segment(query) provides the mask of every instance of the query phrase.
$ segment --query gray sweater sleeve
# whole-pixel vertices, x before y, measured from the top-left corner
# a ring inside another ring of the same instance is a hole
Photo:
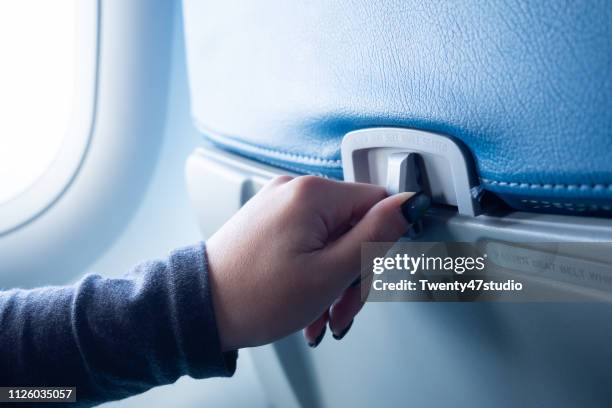
[[[140,393],[154,386],[171,383],[184,375],[200,378],[215,376],[230,376],[235,372],[237,352],[221,353],[211,295],[204,244],[173,251],[167,259],[141,263],[122,278],[110,279],[90,274],[72,286],[42,288],[30,290],[13,290],[0,292],[0,386],[76,386],[78,406],[87,406]]]

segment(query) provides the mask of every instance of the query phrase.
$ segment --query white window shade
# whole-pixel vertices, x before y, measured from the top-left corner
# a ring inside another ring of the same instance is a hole
[[[14,228],[39,214],[57,198],[75,175],[87,147],[92,120],[95,94],[95,74],[97,47],[97,2],[73,0],[21,0],[0,2],[0,53],[2,60],[0,67],[0,234]]]

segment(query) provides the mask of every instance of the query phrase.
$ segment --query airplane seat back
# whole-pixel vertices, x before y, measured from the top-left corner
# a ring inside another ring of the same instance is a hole
[[[189,74],[193,117],[203,135],[224,149],[299,173],[313,173],[341,179],[340,143],[347,131],[382,126],[405,127],[442,133],[462,142],[474,158],[480,186],[518,210],[601,215],[612,214],[612,114],[612,2],[604,1],[559,3],[519,1],[459,2],[409,0],[405,1],[290,2],[274,1],[245,4],[237,1],[205,2],[186,0],[184,6]]]
[[[191,112],[200,132],[208,140],[188,158],[186,175],[193,206],[205,236],[215,231],[267,180],[278,174],[316,174],[339,179],[351,178],[344,147],[380,142],[380,152],[369,152],[367,171],[381,173],[380,159],[392,143],[407,141],[396,128],[410,128],[410,135],[432,135],[409,139],[413,143],[436,143],[446,136],[438,155],[448,162],[440,184],[456,177],[453,167],[474,177],[471,183],[455,184],[455,196],[479,198],[479,214],[438,204],[426,214],[421,241],[445,243],[449,241],[501,243],[509,256],[521,251],[521,242],[612,241],[612,195],[612,1],[571,2],[374,0],[288,2],[279,0],[260,2],[183,0]],[[608,304],[498,303],[366,303],[347,337],[339,343],[324,341],[314,352],[306,347],[299,333],[268,346],[249,350],[271,401],[277,406],[377,406],[383,398],[389,406],[437,406],[454,405],[515,407],[520,406],[605,406],[611,397],[609,387],[598,386],[611,380],[605,362],[611,358]],[[520,252],[533,263],[540,264],[543,254]],[[568,276],[547,274],[554,288]],[[461,146],[465,165],[448,154]],[[419,146],[415,151],[436,150],[436,146]],[[354,150],[352,158],[362,160],[363,152]],[[435,161],[423,155],[426,167]]]

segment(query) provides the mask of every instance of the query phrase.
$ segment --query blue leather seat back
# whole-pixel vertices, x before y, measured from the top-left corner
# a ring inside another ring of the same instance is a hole
[[[376,126],[402,126],[440,132],[462,140],[473,154],[482,185],[516,208],[579,213],[604,213],[612,209],[612,1],[487,1],[359,0],[336,2],[321,0],[304,2],[277,0],[261,2],[185,0],[184,5],[189,72],[193,114],[201,131],[221,146],[296,171],[341,177],[340,142],[346,131]]]

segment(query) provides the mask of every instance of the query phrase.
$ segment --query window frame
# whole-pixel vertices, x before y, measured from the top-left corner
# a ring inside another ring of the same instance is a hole
[[[68,188],[79,172],[90,144],[94,126],[98,84],[99,28],[99,0],[79,0],[76,5],[76,51],[75,82],[73,105],[70,121],[57,156],[46,172],[25,191],[0,205],[0,236],[7,234],[27,224],[44,213],[54,205]]]

